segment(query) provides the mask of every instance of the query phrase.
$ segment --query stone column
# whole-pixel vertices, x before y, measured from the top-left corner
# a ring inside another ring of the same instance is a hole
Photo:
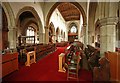
[[[118,22],[116,29],[116,47],[119,47],[119,43],[118,45],[119,41],[119,27],[120,27]]]
[[[92,45],[92,31],[88,31],[88,44],[91,45]]]
[[[0,54],[1,52],[0,57],[0,61],[2,62],[2,55],[1,57],[2,51],[2,7],[0,4]],[[0,78],[2,78],[2,64],[1,62],[0,64]],[[2,83],[2,79],[0,81]],[[1,4],[1,1],[0,3]]]
[[[0,52],[2,49],[2,7],[0,5]],[[0,58],[1,60],[1,56]]]
[[[85,24],[83,24],[84,32],[84,46],[85,48],[88,44],[88,26]]]
[[[17,41],[16,43],[17,39],[16,34],[16,30],[15,26],[9,26],[8,38],[9,44],[9,48],[16,48],[16,45]]]
[[[56,41],[56,36],[57,35],[53,34],[53,43],[57,42]]]
[[[68,31],[66,29],[65,34],[65,41],[68,41]]]
[[[44,43],[44,36],[45,38],[44,34],[45,33],[39,33],[39,43]]]
[[[118,21],[118,18],[114,17],[110,17],[106,18],[100,19],[100,50],[101,58],[104,54],[104,52],[109,51],[115,52],[113,51],[115,51],[116,37],[116,25]]]
[[[120,48],[120,23],[119,21],[118,28],[118,35],[117,33],[118,37],[118,48]]]
[[[118,35],[117,33],[118,37],[118,48],[120,48],[120,21],[119,19],[118,26]],[[118,4],[119,14],[118,12],[119,15],[118,16],[120,20],[120,0]]]
[[[45,26],[45,42],[46,44],[49,43],[49,30],[47,26]]]

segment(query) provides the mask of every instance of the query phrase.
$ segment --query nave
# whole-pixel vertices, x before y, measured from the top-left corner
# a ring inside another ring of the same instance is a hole
[[[8,2],[3,0],[0,4],[0,26],[3,26],[0,29],[0,53],[2,53],[0,56],[0,79],[13,80],[17,79],[22,80],[27,79],[25,80],[64,80],[68,80],[69,78],[70,70],[76,70],[75,74],[80,76],[79,80],[94,81],[111,81],[119,82],[120,80],[120,22],[120,1],[112,2],[106,2],[106,0],[102,0],[104,2],[99,2],[100,0],[96,0],[96,2],[92,2],[92,0],[88,0],[91,2],[80,2],[76,0],[69,2],[69,0],[66,0],[66,2],[62,2],[63,0],[60,0],[61,2],[46,2],[47,0],[43,0],[43,2],[29,1],[31,2]],[[62,57],[59,65],[58,57],[61,53],[60,54],[59,50],[69,45],[70,45],[70,49],[68,46],[65,50],[65,61]],[[68,72],[66,72],[64,76],[63,73],[58,71],[60,64],[63,68],[62,72],[65,68]],[[50,76],[51,79],[47,78],[47,73],[52,74],[54,70],[55,74],[59,74],[58,77],[53,74],[54,76]],[[55,53],[55,57],[50,53]],[[55,64],[55,66],[51,66],[50,64]],[[37,75],[36,71],[41,73]],[[61,76],[65,78],[57,78]],[[48,70],[47,65],[49,65],[49,69]],[[78,70],[80,71],[78,75]],[[86,77],[89,75],[91,77]],[[79,55],[79,57],[75,55]],[[83,72],[81,72],[83,68]],[[41,65],[42,67],[38,66]],[[87,74],[80,74],[85,73]],[[78,42],[76,43],[73,42]],[[46,59],[43,58],[48,58]]]
[[[19,63],[19,69],[18,71],[14,71],[12,74],[8,75],[3,78],[3,82],[8,81],[6,82],[12,81],[10,82],[15,81],[24,81],[22,82],[27,81],[34,81],[32,82],[39,81],[54,81],[52,82],[57,81],[55,82],[63,81],[67,81],[67,71],[66,73],[60,72],[58,72],[58,67],[59,63],[58,60],[58,56],[60,53],[64,53],[66,48],[67,47],[57,47],[57,50],[54,52],[50,54],[49,54],[41,59],[35,64],[33,64],[29,67],[28,67],[24,65],[20,65]],[[79,81],[82,81],[86,83],[92,83],[92,72],[84,69],[80,69],[79,72]],[[77,80],[72,80],[75,81]]]

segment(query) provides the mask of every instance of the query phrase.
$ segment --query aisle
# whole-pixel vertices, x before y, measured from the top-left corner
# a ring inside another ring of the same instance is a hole
[[[5,81],[67,81],[67,74],[65,73],[58,72],[58,55],[62,52],[64,52],[64,49],[67,47],[58,47],[56,51],[46,56],[42,59],[37,62],[38,63],[33,64],[29,67],[24,66],[22,67],[17,71],[16,71],[2,79]],[[91,72],[83,70],[82,70],[78,73],[80,73],[80,81],[91,81],[92,77]]]

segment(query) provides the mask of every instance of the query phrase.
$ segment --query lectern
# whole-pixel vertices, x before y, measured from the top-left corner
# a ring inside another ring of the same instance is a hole
[[[64,67],[65,61],[65,54],[63,53],[62,52],[59,56],[59,68],[58,72],[64,72],[65,74],[66,71]]]
[[[25,63],[26,66],[30,66],[30,64],[35,63],[36,63],[36,56],[35,51],[29,51],[31,52],[27,52],[27,61]],[[32,57],[34,58],[31,58]]]

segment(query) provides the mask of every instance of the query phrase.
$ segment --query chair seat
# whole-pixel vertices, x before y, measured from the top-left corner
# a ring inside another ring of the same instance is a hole
[[[74,67],[70,66],[72,67],[68,67],[69,70],[76,70],[78,68]]]
[[[78,73],[74,72],[69,72],[69,74],[75,74],[76,75]]]

